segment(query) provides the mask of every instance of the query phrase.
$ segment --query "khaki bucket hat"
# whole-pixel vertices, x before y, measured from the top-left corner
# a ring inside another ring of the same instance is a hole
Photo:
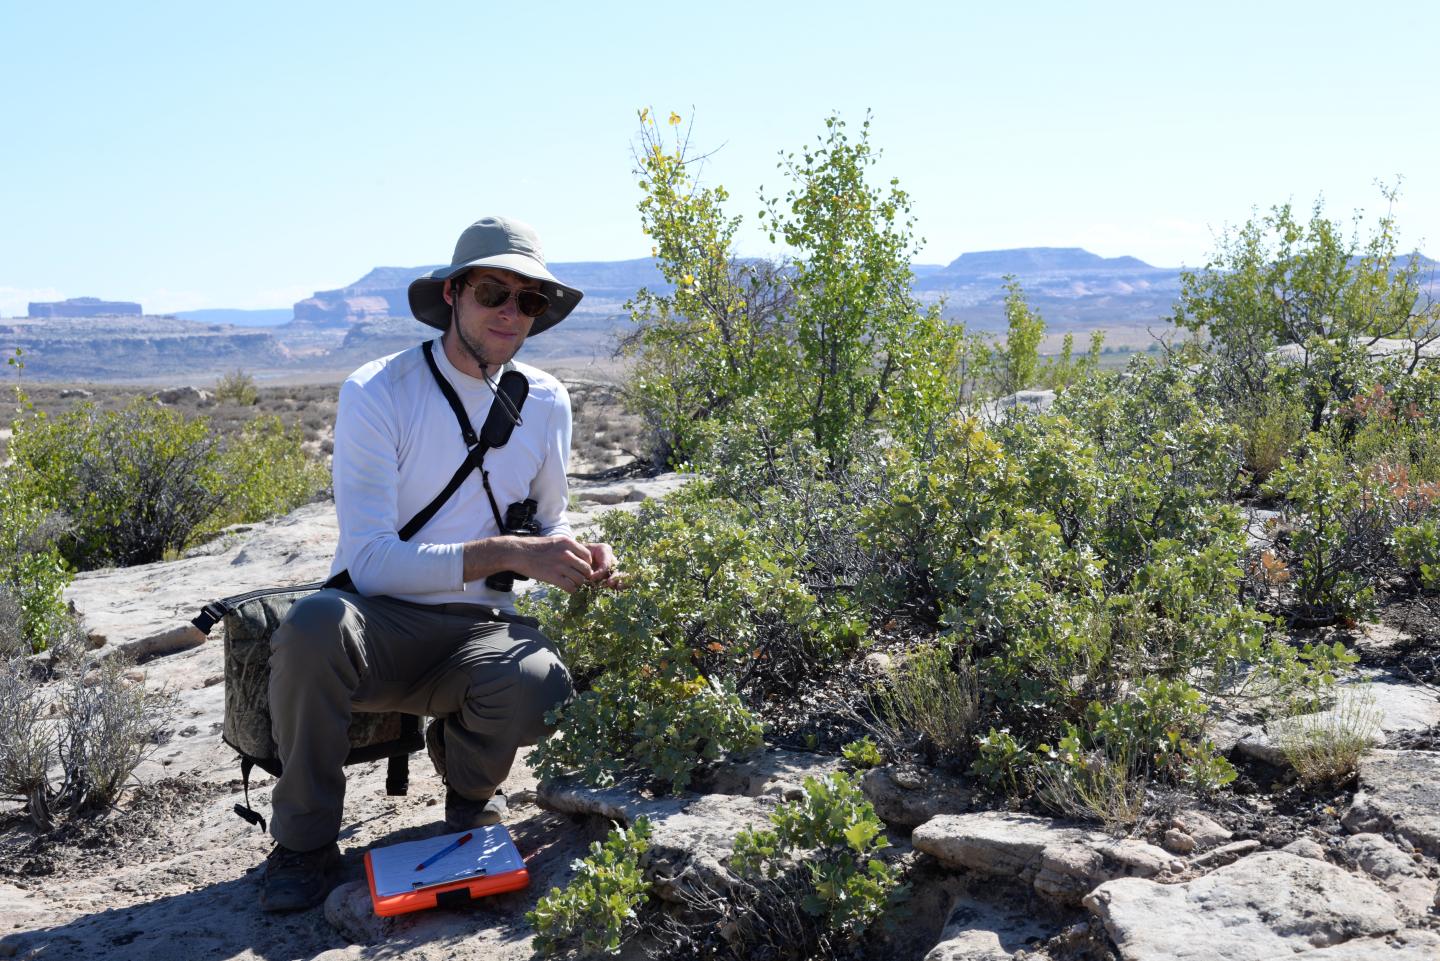
[[[550,300],[549,309],[534,319],[529,335],[534,336],[561,322],[581,300],[584,293],[557,280],[546,266],[538,235],[530,225],[509,218],[487,217],[473,223],[458,238],[450,266],[436,269],[412,282],[408,289],[409,303],[415,318],[428,325],[444,331],[450,325],[451,309],[443,297],[443,282],[473,267],[488,267],[510,271],[541,283],[540,291]]]

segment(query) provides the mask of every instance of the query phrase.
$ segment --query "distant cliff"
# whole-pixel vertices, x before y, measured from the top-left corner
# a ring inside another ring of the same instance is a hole
[[[1032,302],[1055,330],[1102,326],[1134,326],[1157,322],[1167,314],[1179,289],[1179,268],[1156,268],[1134,257],[1104,258],[1079,248],[1036,247],[966,253],[947,265],[915,265],[915,291],[924,302],[944,301],[946,316],[966,322],[976,329],[1003,328],[1004,275],[1015,274]],[[410,318],[407,284],[435,267],[379,267],[342,289],[318,292],[294,306],[295,325],[310,327],[372,326],[384,318]],[[606,262],[562,262],[549,265],[556,276],[586,292],[575,319],[606,320],[606,326],[625,325],[623,305],[642,286],[664,291],[669,287],[651,258]],[[385,338],[393,342],[400,331],[391,324]]]
[[[301,325],[338,327],[368,323],[385,318],[411,318],[407,290],[411,281],[437,268],[433,266],[412,267],[377,267],[350,285],[334,290],[320,291],[294,305],[294,322]],[[609,262],[562,262],[548,265],[554,275],[585,292],[580,310],[593,313],[599,305],[608,313],[613,313],[642,286],[665,287],[664,278],[649,258]]]
[[[27,314],[31,318],[87,318],[101,316],[142,316],[141,304],[130,302],[106,301],[91,297],[78,297],[56,302],[29,302]]]
[[[222,325],[202,325],[171,317],[107,317],[96,319],[34,319],[0,322],[0,353],[11,356],[16,348],[22,349],[26,376],[44,379],[129,379],[171,374],[194,375],[201,372],[281,366],[289,362],[289,354],[271,333]]]

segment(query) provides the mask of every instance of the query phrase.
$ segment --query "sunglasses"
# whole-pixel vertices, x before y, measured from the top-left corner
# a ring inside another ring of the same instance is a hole
[[[550,302],[546,296],[534,290],[512,288],[496,282],[482,281],[473,284],[462,280],[462,285],[472,286],[475,301],[482,307],[489,309],[500,308],[514,295],[519,313],[530,318],[536,318],[548,310]]]

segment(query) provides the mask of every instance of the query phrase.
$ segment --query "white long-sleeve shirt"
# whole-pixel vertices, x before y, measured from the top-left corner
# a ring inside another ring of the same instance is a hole
[[[333,477],[340,538],[331,574],[347,569],[357,589],[367,596],[386,595],[423,603],[467,602],[513,609],[513,594],[492,591],[482,581],[463,582],[463,544],[500,533],[478,472],[472,472],[454,494],[409,542],[400,541],[397,531],[443,490],[467,453],[458,424],[418,346],[364,365],[347,379],[340,391],[334,442]],[[564,516],[568,500],[567,471],[571,437],[571,407],[567,391],[553,376],[527,365],[511,364],[529,380],[529,394],[508,443],[485,454],[484,465],[502,516],[510,504],[532,497],[537,503],[536,518],[544,534],[571,533]],[[439,369],[454,388],[479,434],[494,398],[489,385],[452,367],[437,340],[433,352]]]

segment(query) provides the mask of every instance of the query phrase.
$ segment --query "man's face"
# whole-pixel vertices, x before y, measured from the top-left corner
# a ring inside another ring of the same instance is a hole
[[[446,302],[458,305],[457,329],[455,333],[461,347],[475,362],[496,367],[510,360],[522,345],[532,326],[534,320],[519,312],[514,293],[497,308],[486,308],[476,301],[472,285],[487,282],[501,285],[513,291],[528,289],[539,290],[541,283],[508,271],[490,268],[474,268],[464,278],[458,278],[444,290]]]

